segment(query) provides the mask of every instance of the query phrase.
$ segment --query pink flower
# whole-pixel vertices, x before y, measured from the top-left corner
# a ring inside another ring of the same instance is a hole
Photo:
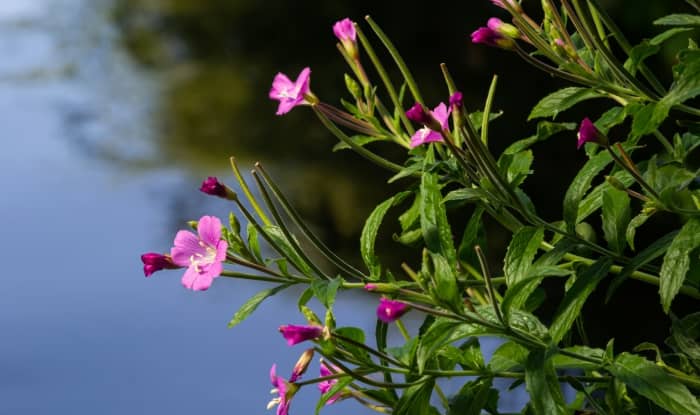
[[[287,341],[288,345],[292,346],[301,342],[318,338],[323,334],[323,327],[312,325],[308,326],[288,325],[279,326],[279,330]]]
[[[310,68],[306,67],[300,73],[295,82],[292,82],[284,73],[278,73],[273,80],[272,87],[269,93],[271,99],[280,101],[276,115],[281,115],[285,114],[298,105],[311,104],[307,97],[310,93]]]
[[[223,198],[227,198],[227,193],[226,186],[219,182],[217,178],[210,176],[202,182],[199,190],[204,193],[210,195],[217,196]]]
[[[279,396],[272,399],[267,406],[268,410],[277,405],[276,415],[287,415],[289,410],[290,402],[293,392],[293,388],[289,387],[293,385],[283,378],[276,376],[276,365],[273,364],[270,371],[270,379],[273,386],[271,393],[275,393]]]
[[[171,259],[170,255],[165,255],[158,253],[146,253],[141,255],[141,259],[144,265],[144,273],[146,277],[148,277],[157,271],[164,269],[176,269],[181,267],[174,264]]]
[[[177,233],[174,242],[174,246],[171,250],[172,259],[175,264],[187,268],[182,278],[182,283],[186,288],[199,291],[207,290],[215,278],[219,276],[223,270],[222,262],[226,259],[227,242],[221,239],[221,223],[218,218],[211,216],[203,216],[198,220],[197,235],[189,231],[182,230]]]
[[[402,302],[388,299],[389,298],[381,297],[379,305],[376,312],[379,319],[384,322],[389,323],[393,322],[398,319],[402,316],[409,310],[408,305]]]
[[[481,27],[479,28],[471,34],[471,39],[473,43],[480,43],[489,46],[497,47],[505,49],[511,49],[514,45],[514,41],[510,38],[505,36],[495,29],[493,28],[495,27],[500,29],[500,25],[496,21],[500,21],[499,19],[494,18],[490,19],[487,27]]]
[[[318,383],[318,387],[322,395],[326,393],[337,383],[337,379],[330,379]],[[329,369],[322,360],[320,367],[320,376],[323,377],[329,376],[335,373]],[[333,396],[326,401],[326,405],[329,405],[333,403],[342,398],[342,392],[339,392]]]
[[[426,126],[415,132],[415,133],[411,138],[410,147],[413,148],[420,145],[431,142],[439,142],[443,141],[442,135],[436,131],[427,126]],[[448,129],[449,116],[452,110],[450,107],[449,110],[444,103],[441,103],[433,109],[430,113],[433,119],[437,121],[437,123],[441,129]]]
[[[585,143],[589,142],[593,142],[604,146],[608,143],[607,139],[596,127],[587,116],[582,121],[579,128],[578,134],[577,149],[580,149]]]
[[[335,23],[333,27],[333,31],[335,35],[341,42],[347,53],[355,60],[358,56],[358,52],[356,38],[356,32],[354,24],[348,17]]]
[[[339,40],[343,41],[348,40],[354,42],[356,41],[356,31],[354,26],[354,22],[348,18],[344,19],[336,22],[333,27],[333,31],[335,35]]]

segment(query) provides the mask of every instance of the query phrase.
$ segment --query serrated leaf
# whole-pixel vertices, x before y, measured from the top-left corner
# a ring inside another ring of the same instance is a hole
[[[457,281],[456,276],[453,269],[445,258],[440,255],[431,253],[431,258],[433,263],[434,273],[435,295],[441,303],[454,310],[458,310],[463,307],[462,300],[458,290]]]
[[[603,193],[602,198],[602,226],[605,238],[608,243],[609,248],[620,255],[625,249],[625,232],[630,219],[630,199],[627,193],[612,187],[608,187]]]
[[[486,237],[485,236],[485,231],[482,220],[481,220],[484,209],[482,205],[477,205],[467,224],[458,248],[458,257],[460,261],[464,261],[474,266],[478,266],[478,259],[475,254],[474,247],[476,245],[485,246]]]
[[[252,222],[248,222],[247,227],[247,234],[248,246],[250,251],[253,255],[255,260],[259,263],[263,263],[257,230],[255,226]]]
[[[452,239],[451,228],[448,222],[444,204],[442,202],[442,196],[440,188],[438,176],[434,173],[423,172],[420,188],[421,204],[421,215],[420,219],[423,238],[427,248],[432,252],[442,254],[447,260],[451,266],[456,266],[456,251]],[[431,146],[425,159],[426,170],[433,157]]]
[[[659,127],[666,118],[672,105],[671,103],[663,101],[655,102],[640,106],[630,105],[627,108],[633,119],[630,134],[629,141],[634,142],[641,137],[651,133]]]
[[[239,324],[255,311],[260,304],[266,299],[276,294],[289,286],[285,284],[277,287],[259,292],[245,302],[234,315],[228,324],[228,328],[232,328]]]
[[[337,292],[343,281],[340,277],[329,280],[315,280],[311,282],[311,287],[316,298],[328,309],[332,309]]]
[[[489,362],[488,367],[490,370],[495,372],[502,371],[521,370],[525,365],[529,351],[528,349],[521,345],[512,341],[508,341],[500,345],[494,352]]]
[[[306,276],[312,276],[313,273],[309,265],[301,256],[291,244],[280,227],[273,225],[267,225],[262,228],[265,233],[277,246],[281,251],[281,252],[291,263],[294,267]]]
[[[679,104],[700,94],[700,50],[693,50],[687,49],[679,52],[679,63],[673,68],[675,79],[668,92],[660,101],[658,105],[670,108],[674,105]],[[665,112],[664,119],[668,112]]]
[[[700,26],[700,16],[696,15],[688,14],[672,14],[665,16],[658,19],[653,22],[655,25],[678,26]]]
[[[444,198],[442,203],[454,202],[452,201],[471,202],[475,202],[481,200],[485,195],[483,191],[477,188],[462,188],[449,192]]]
[[[528,269],[526,277],[520,280],[513,285],[509,285],[508,289],[501,305],[502,310],[507,319],[509,318],[511,309],[521,309],[531,294],[540,284],[545,277],[552,276],[564,276],[571,275],[572,271],[559,268],[555,266],[533,266]]]
[[[622,123],[627,116],[628,115],[623,107],[613,107],[608,110],[599,117],[595,122],[594,125],[606,135],[611,128]]]
[[[504,273],[508,286],[513,285],[524,278],[544,237],[544,232],[542,228],[528,227],[523,227],[514,234],[507,251],[504,262]]]
[[[378,280],[381,275],[381,266],[378,259],[375,255],[374,251],[375,243],[379,228],[385,215],[394,202],[394,197],[391,197],[377,206],[372,212],[365,222],[361,235],[360,242],[361,256],[370,273],[369,279],[374,280]]]
[[[696,312],[681,319],[673,319],[671,331],[671,336],[666,342],[675,350],[680,353],[684,353],[694,364],[696,368],[700,368],[700,312]]]
[[[606,181],[592,189],[579,204],[577,219],[578,222],[584,221],[589,216],[602,207],[603,198],[602,196],[605,191],[611,187],[609,183]],[[613,177],[628,187],[634,183],[634,178],[627,172],[622,170],[614,173],[612,176]]]
[[[671,303],[683,284],[690,265],[690,252],[700,245],[700,220],[696,218],[691,218],[680,230],[671,243],[665,255],[659,276],[660,279],[659,290],[661,297],[661,302],[664,310],[667,314],[670,309]]]
[[[558,343],[570,329],[572,324],[579,315],[584,304],[588,297],[593,291],[597,285],[608,273],[613,261],[609,258],[602,258],[590,266],[580,274],[572,286],[566,293],[555,314],[554,320],[549,329],[554,343]]]
[[[464,323],[446,320],[438,320],[432,324],[424,334],[420,336],[419,345],[416,354],[416,360],[418,373],[422,374],[429,360],[435,357],[439,349],[446,344],[451,343],[451,338],[456,330]]]
[[[590,187],[593,180],[612,160],[611,156],[606,152],[601,152],[593,157],[585,163],[573,180],[565,195],[563,210],[563,216],[569,231],[573,232],[579,220],[578,217],[579,204]]]
[[[527,120],[543,117],[556,117],[557,114],[569,108],[578,103],[589,99],[603,97],[600,93],[590,88],[572,87],[566,87],[548,95],[538,102],[529,115]]]
[[[675,415],[695,415],[700,414],[700,405],[697,400],[685,386],[654,363],[642,357],[625,352],[620,354],[608,368],[613,375],[635,391],[653,402],[660,407]]]
[[[552,361],[546,354],[545,350],[540,350],[531,351],[526,362],[525,378],[526,388],[530,396],[530,402],[535,414],[559,415],[565,415],[569,413],[566,406]]]
[[[483,120],[483,111],[474,111],[469,113],[469,117],[472,125],[473,125],[476,132],[479,132],[482,126]],[[489,113],[489,122],[490,122],[500,117],[503,113],[503,111],[499,111],[497,112],[493,112]]]

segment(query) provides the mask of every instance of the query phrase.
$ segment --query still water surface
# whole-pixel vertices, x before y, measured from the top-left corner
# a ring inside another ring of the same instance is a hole
[[[157,152],[153,119],[163,87],[159,75],[141,69],[120,46],[119,36],[109,19],[110,2],[106,0],[3,0],[0,4],[0,110],[3,149],[0,153],[0,216],[5,221],[1,246],[3,269],[0,296],[0,414],[229,414],[233,413],[264,414],[270,387],[267,372],[274,361],[282,374],[288,373],[304,347],[288,348],[276,330],[281,323],[303,323],[292,311],[298,292],[284,293],[263,304],[258,312],[234,330],[225,329],[229,318],[247,298],[264,288],[265,284],[219,279],[207,293],[192,293],[181,288],[179,271],[158,274],[145,280],[138,255],[151,250],[168,250],[174,233],[184,220],[206,214],[227,215],[226,206],[195,191],[203,172],[129,162]],[[336,306],[343,325],[357,325],[372,333],[374,301],[363,296],[352,296]],[[318,391],[308,388],[295,397],[292,413],[307,414],[312,412]],[[326,413],[364,413],[358,405],[344,401]],[[446,385],[446,392],[456,392],[454,385]]]

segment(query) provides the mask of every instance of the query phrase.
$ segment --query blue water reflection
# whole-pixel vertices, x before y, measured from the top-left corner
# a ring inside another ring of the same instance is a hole
[[[139,256],[142,252],[169,249],[178,222],[204,214],[226,215],[226,207],[197,192],[198,177],[173,169],[120,168],[108,160],[125,159],[155,151],[149,144],[150,119],[159,85],[154,76],[140,72],[120,49],[107,18],[109,2],[81,0],[4,0],[0,4],[0,116],[3,146],[0,152],[0,217],[5,220],[1,246],[3,269],[0,296],[0,414],[126,414],[155,413],[182,414],[267,413],[264,408],[270,397],[268,371],[274,361],[282,374],[289,372],[304,346],[288,348],[276,330],[279,323],[303,323],[297,315],[289,313],[296,301],[295,292],[284,293],[263,304],[257,313],[234,330],[226,330],[228,319],[246,299],[266,285],[219,279],[208,293],[187,292],[179,285],[179,272],[159,273],[147,280],[142,276]],[[343,325],[357,325],[373,333],[373,300],[353,295],[336,306]],[[312,413],[318,391],[303,390],[293,404],[294,413]],[[344,401],[328,413],[363,413],[360,406]],[[192,188],[191,200],[173,205],[174,196]]]

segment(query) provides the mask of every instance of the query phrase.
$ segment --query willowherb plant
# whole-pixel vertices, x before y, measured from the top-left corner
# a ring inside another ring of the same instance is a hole
[[[269,96],[279,102],[278,116],[304,104],[339,141],[335,149],[350,149],[393,174],[389,181],[403,184],[400,191],[377,206],[367,219],[360,240],[361,270],[337,255],[313,234],[261,164],[256,164],[251,176],[261,196],[256,200],[232,157],[233,172],[252,211],[247,208],[235,191],[210,176],[199,190],[233,202],[242,218],[231,212],[228,226],[208,215],[191,224],[198,232],[179,231],[170,254],[143,254],[145,276],[163,269],[186,268],[181,283],[191,290],[207,290],[218,276],[270,282],[274,286],[252,297],[234,316],[228,326],[239,324],[265,299],[293,285],[307,286],[297,304],[308,325],[281,325],[280,332],[290,346],[306,342],[314,345],[302,354],[288,379],[278,376],[274,364],[270,374],[276,396],[270,403],[279,415],[288,414],[292,398],[305,386],[316,384],[321,393],[316,411],[341,399],[351,399],[382,414],[498,414],[499,393],[491,381],[501,377],[525,384],[530,397],[521,414],[700,414],[700,311],[683,317],[672,314],[673,300],[681,294],[697,305],[700,298],[700,124],[693,100],[700,92],[700,50],[690,36],[700,23],[699,15],[674,14],[654,21],[667,30],[633,47],[596,0],[542,0],[543,20],[537,23],[516,0],[491,0],[511,15],[511,24],[494,17],[471,35],[471,41],[515,52],[529,64],[574,84],[545,96],[530,112],[529,119],[541,119],[533,136],[513,142],[498,156],[489,149],[489,123],[500,115],[491,109],[497,80],[495,76],[482,110],[469,112],[445,65],[441,65],[446,84],[445,101],[434,106],[426,104],[412,75],[391,41],[370,17],[365,18],[373,34],[388,51],[404,79],[397,88],[361,27],[347,18],[334,25],[338,49],[353,74],[344,76],[350,97],[338,109],[310,91],[311,70],[305,67],[294,81],[282,73],[275,76]],[[589,346],[581,313],[590,294],[608,278],[608,298],[628,279],[657,286],[662,310],[668,314],[669,337],[664,344],[644,343],[634,350],[616,353],[611,340],[604,349]],[[572,152],[584,148],[588,158],[563,196],[563,220],[554,222],[543,219],[521,185],[532,173],[533,145],[561,133],[570,135]],[[337,327],[333,306],[337,293],[357,289],[377,297],[375,340],[356,327]],[[417,258],[407,259],[400,270],[387,267],[375,253],[375,240],[388,210],[403,209],[396,241],[416,248]],[[500,276],[491,273],[481,247],[485,214],[512,233]],[[644,62],[675,36],[686,36],[688,46],[678,51],[671,85],[665,86]],[[609,106],[598,118],[575,123],[546,120],[592,97],[605,99]],[[645,247],[635,245],[635,235],[653,215],[672,215],[680,225]],[[537,314],[545,300],[540,284],[555,277],[565,291],[548,325]],[[370,148],[377,141],[391,142],[406,149],[406,160],[392,162]],[[478,337],[493,336],[504,339],[487,364],[483,359]],[[458,394],[446,397],[436,382],[440,378],[466,379]],[[472,214],[465,230],[451,228],[447,214],[452,208]],[[418,333],[410,333],[400,320],[408,311],[426,316]],[[396,325],[406,341],[401,347],[387,347],[387,326]],[[301,380],[315,353],[323,356],[319,377]],[[327,309],[323,320],[306,305],[314,297]],[[309,248],[323,255],[331,266],[322,267],[310,259]],[[279,258],[264,258],[258,239],[262,238]],[[566,403],[562,391],[564,383],[576,390],[575,400]],[[600,230],[585,221],[599,211]],[[368,61],[380,82],[376,85],[364,68]],[[645,350],[656,352],[653,361],[638,353]],[[228,270],[225,265],[243,266],[247,272]],[[433,394],[442,407],[431,405]],[[699,12],[700,4],[687,0]]]

